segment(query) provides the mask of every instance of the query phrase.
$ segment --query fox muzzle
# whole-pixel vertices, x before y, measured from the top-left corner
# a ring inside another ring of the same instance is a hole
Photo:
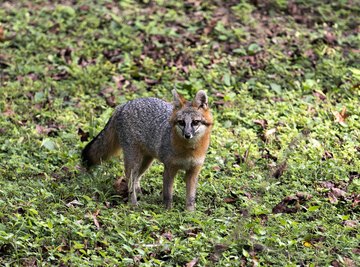
[[[185,125],[185,127],[183,129],[183,135],[185,139],[191,139],[194,135],[194,131],[192,125],[191,127],[191,123],[190,125]]]

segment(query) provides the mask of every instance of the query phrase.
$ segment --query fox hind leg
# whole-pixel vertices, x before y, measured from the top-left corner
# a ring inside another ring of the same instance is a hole
[[[141,181],[142,176],[146,170],[150,167],[153,161],[153,158],[149,156],[143,156],[142,161],[141,159],[141,164],[138,172],[138,176],[135,182],[134,187],[135,185],[135,190],[137,194],[141,194],[140,179]]]
[[[148,168],[151,164],[154,158],[147,156],[145,156],[141,153],[128,153],[124,152],[125,174],[128,182],[129,194],[129,199],[134,206],[138,205],[137,196],[138,193],[141,194],[140,181],[142,175]]]

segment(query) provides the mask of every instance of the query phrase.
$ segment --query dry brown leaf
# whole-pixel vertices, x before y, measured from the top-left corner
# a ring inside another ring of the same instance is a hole
[[[324,35],[324,39],[326,43],[327,42],[329,44],[335,44],[337,40],[336,37],[337,36],[333,33],[331,32],[327,32],[327,30]]]
[[[334,203],[333,204],[338,202],[338,198],[341,197],[345,197],[346,193],[345,191],[335,187],[332,187],[330,192],[328,194],[329,199],[330,203]]]
[[[36,124],[35,129],[38,134],[44,134],[49,135],[51,133],[55,133],[57,132],[59,128],[57,128],[49,126],[49,127]]]
[[[224,202],[227,203],[233,203],[237,201],[237,199],[236,198],[226,197],[225,199],[224,197]]]
[[[168,240],[171,241],[173,238],[173,236],[171,232],[169,231],[162,234],[162,236]]]
[[[324,150],[324,153],[322,157],[322,160],[325,160],[330,159],[334,157],[332,152],[326,150],[325,152]]]
[[[118,177],[116,181],[114,183],[114,187],[117,193],[124,198],[126,198],[128,195],[128,185],[125,178],[123,177]]]
[[[301,206],[305,204],[305,202],[311,199],[313,195],[306,193],[299,192],[295,194],[297,195],[289,196],[285,197],[282,201],[273,208],[272,211],[274,214],[279,213],[295,213],[301,210]]]
[[[349,228],[354,228],[358,226],[359,224],[359,222],[355,220],[347,220],[343,222],[344,226],[351,227]]]
[[[196,265],[198,261],[198,258],[194,258],[194,259],[187,263],[186,266],[187,267],[192,267]]]
[[[4,30],[2,26],[0,26],[0,41],[4,41],[5,39]]]
[[[15,113],[10,105],[5,105],[5,112],[4,110],[3,115],[9,117],[15,115]]]
[[[286,160],[284,161],[278,165],[277,165],[272,174],[273,177],[275,178],[279,178],[283,175],[287,168],[287,162]]]
[[[81,142],[85,142],[89,140],[89,132],[85,132],[80,128],[78,128],[78,134],[80,137]]]
[[[337,197],[344,197],[346,195],[346,191],[342,190],[338,188],[334,187],[335,188],[331,188],[332,193]]]
[[[333,112],[333,114],[335,117],[335,122],[342,124],[345,124],[345,121],[348,116],[348,114],[346,114],[346,107],[345,105],[342,109],[342,111],[340,112],[337,111]]]
[[[359,266],[354,262],[355,261],[349,258],[345,257],[343,258],[344,264],[344,266],[348,267],[352,267]]]
[[[326,181],[321,182],[319,183],[321,187],[327,188],[330,189],[334,187],[334,184],[332,182]]]
[[[67,207],[81,206],[84,204],[82,203],[75,199],[75,200],[72,201],[66,204]]]
[[[316,91],[312,93],[314,94],[313,95],[319,99],[319,100],[324,101],[326,100],[326,95],[321,91]]]
[[[356,207],[360,202],[360,194],[359,194],[355,196],[354,195],[354,199],[353,202],[352,207]]]
[[[98,229],[100,229],[101,228],[98,220],[97,217],[99,215],[100,211],[98,208],[92,215],[93,221],[95,225],[97,228]]]
[[[273,129],[270,129],[264,132],[266,133],[264,134],[266,139],[268,139],[271,135],[275,134],[276,130],[276,128],[271,128]]]
[[[335,196],[331,191],[328,195],[330,203],[334,204],[338,202],[338,200],[336,196]]]
[[[254,123],[259,125],[264,129],[266,129],[268,124],[267,120],[265,119],[258,119],[253,121]]]

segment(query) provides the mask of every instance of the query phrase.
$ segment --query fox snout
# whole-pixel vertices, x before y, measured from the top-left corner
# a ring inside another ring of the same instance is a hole
[[[185,125],[183,129],[183,135],[185,139],[191,139],[194,135],[194,130],[192,126],[190,125],[192,124],[185,124]]]
[[[186,132],[185,134],[184,132],[184,137],[187,139],[191,139],[193,136],[193,134],[191,133]]]
[[[177,121],[177,126],[179,129],[183,138],[188,139],[188,140],[191,139],[202,132],[203,132],[203,125],[200,120],[186,119],[183,120],[181,119]]]
[[[194,136],[190,133],[185,133],[184,136],[186,139],[190,139]]]

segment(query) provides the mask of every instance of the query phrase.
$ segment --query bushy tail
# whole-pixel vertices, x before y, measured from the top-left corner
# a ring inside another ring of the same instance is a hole
[[[114,126],[113,118],[110,119],[103,130],[89,143],[85,147],[82,152],[82,159],[83,165],[88,168],[94,165],[100,164],[103,160],[104,161],[108,159],[119,152],[120,148],[119,142],[116,134],[116,130]]]

